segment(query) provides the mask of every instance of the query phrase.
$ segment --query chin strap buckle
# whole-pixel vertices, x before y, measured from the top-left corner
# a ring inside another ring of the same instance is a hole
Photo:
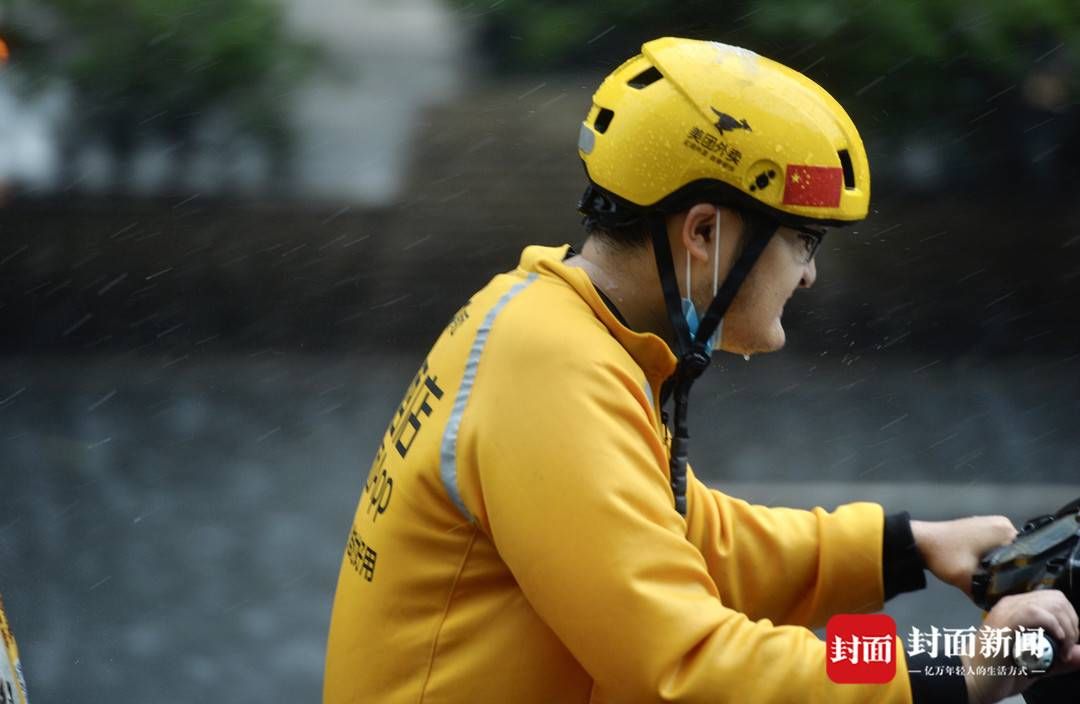
[[[691,382],[700,377],[709,366],[711,361],[711,355],[707,353],[703,345],[695,344],[693,348],[681,358],[679,365],[686,381]]]

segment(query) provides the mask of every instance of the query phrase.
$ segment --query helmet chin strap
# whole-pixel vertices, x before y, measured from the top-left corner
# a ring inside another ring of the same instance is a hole
[[[669,320],[674,333],[675,351],[678,361],[675,371],[665,383],[662,406],[670,393],[675,398],[670,455],[670,478],[676,510],[685,517],[687,509],[686,491],[687,485],[686,472],[689,440],[688,421],[688,400],[691,387],[698,377],[708,368],[711,358],[707,343],[721,322],[743,282],[778,228],[778,224],[773,220],[749,211],[742,211],[746,242],[741,253],[714,297],[692,339],[683,313],[664,216],[652,213],[647,220]],[[717,281],[719,269],[714,269],[714,291]],[[687,293],[690,298],[690,281],[687,275]]]

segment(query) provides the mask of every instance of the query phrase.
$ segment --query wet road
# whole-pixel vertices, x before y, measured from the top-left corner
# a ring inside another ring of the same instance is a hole
[[[33,701],[208,702],[319,701],[324,642],[334,583],[348,525],[375,443],[419,360],[418,355],[323,359],[286,356],[271,351],[229,359],[8,360],[0,364],[0,587],[19,641]],[[692,458],[699,475],[730,493],[764,503],[807,507],[867,499],[927,519],[1003,511],[1017,521],[1080,496],[1080,446],[1072,429],[1078,405],[1079,358],[949,364],[922,359],[843,360],[796,354],[744,361],[730,358],[694,392]],[[888,606],[900,628],[971,625],[979,614],[960,594],[936,585],[925,592],[899,598]]]

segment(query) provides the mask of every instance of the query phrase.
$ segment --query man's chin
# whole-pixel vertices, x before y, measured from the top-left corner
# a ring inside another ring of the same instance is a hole
[[[786,345],[786,334],[782,327],[778,325],[771,333],[749,343],[740,343],[730,344],[725,341],[720,347],[723,351],[742,356],[768,353],[781,350]]]
[[[771,325],[767,325],[762,329],[753,330],[754,335],[746,335],[747,331],[746,326],[732,327],[724,331],[729,334],[720,338],[720,350],[742,356],[754,354],[763,354],[782,350],[787,339],[784,329],[778,316]]]
[[[786,345],[786,333],[779,319],[777,319],[768,336],[761,341],[761,349],[755,350],[754,353],[765,353],[779,351]]]

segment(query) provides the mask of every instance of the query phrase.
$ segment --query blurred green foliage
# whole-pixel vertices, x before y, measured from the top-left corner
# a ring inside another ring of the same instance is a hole
[[[265,0],[7,0],[1,4],[3,23],[0,30],[14,40],[13,64],[34,78],[30,85],[38,87],[62,83],[74,93],[77,131],[96,131],[119,155],[130,151],[135,136],[150,133],[182,142],[204,116],[211,113],[226,117],[235,129],[266,143],[275,151],[287,147],[290,127],[278,103],[318,58],[316,50],[287,36],[280,4]]]
[[[694,0],[672,3],[649,0],[600,0],[586,4],[569,0],[501,0],[478,2],[451,0],[462,14],[479,26],[482,45],[498,69],[528,71],[589,67],[606,72],[648,38],[666,35],[706,38],[744,46],[806,72],[844,101],[858,98],[864,112],[889,112],[899,117],[924,114],[991,97],[1056,61],[1073,61],[1067,81],[1075,97],[1078,81],[1077,60],[1080,56],[1080,3],[1075,0],[789,0],[709,2]]]

